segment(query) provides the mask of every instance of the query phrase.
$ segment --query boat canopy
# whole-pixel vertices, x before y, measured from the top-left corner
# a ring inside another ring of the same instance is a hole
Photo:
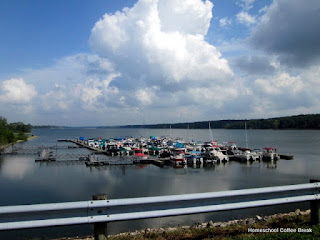
[[[246,151],[250,151],[250,149],[246,148],[237,148],[240,150],[244,152]]]
[[[123,152],[127,152],[128,150],[121,146],[120,146],[119,150]]]
[[[157,151],[158,149],[158,151],[162,149],[162,148],[157,147],[153,146],[152,147],[151,145],[150,150]]]
[[[174,147],[179,148],[184,148],[185,147],[183,143],[179,142],[177,142],[174,146]]]
[[[269,150],[277,150],[274,148],[270,147],[266,147],[262,149]]]
[[[118,138],[113,138],[113,140],[119,141],[126,140],[126,138],[122,137]]]
[[[189,152],[193,155],[197,155],[202,153],[199,151],[193,151]]]

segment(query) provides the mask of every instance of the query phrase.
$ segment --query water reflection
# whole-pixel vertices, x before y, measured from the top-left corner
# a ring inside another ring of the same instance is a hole
[[[266,163],[268,169],[276,169],[277,167],[277,162],[272,162],[274,161]]]
[[[27,175],[31,174],[33,172],[33,168],[34,168],[32,164],[31,165],[29,160],[21,159],[21,157],[17,157],[11,156],[7,161],[1,160],[0,161],[0,167],[1,175],[9,179],[21,180],[22,179]]]
[[[4,161],[4,156],[0,155],[0,171],[1,171]]]

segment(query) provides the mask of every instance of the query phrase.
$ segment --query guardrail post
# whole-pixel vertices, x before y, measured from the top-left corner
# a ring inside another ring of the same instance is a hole
[[[316,225],[320,223],[320,200],[313,200],[315,201],[310,201],[311,217],[311,223],[314,225]],[[310,183],[320,182],[320,180],[314,179],[310,179]]]
[[[107,223],[102,222],[100,223],[94,223],[94,240],[106,240],[107,238]],[[107,200],[107,195],[105,194],[96,194],[92,196],[93,201],[94,200]]]

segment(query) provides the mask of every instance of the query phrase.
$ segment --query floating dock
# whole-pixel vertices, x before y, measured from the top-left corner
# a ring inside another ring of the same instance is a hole
[[[285,154],[279,154],[280,159],[288,160],[292,160],[293,159],[293,155]]]
[[[86,166],[96,166],[113,165],[132,165],[136,163],[132,160],[118,160],[120,161],[114,160],[105,160],[103,161],[92,161],[94,162],[87,161],[85,162]]]

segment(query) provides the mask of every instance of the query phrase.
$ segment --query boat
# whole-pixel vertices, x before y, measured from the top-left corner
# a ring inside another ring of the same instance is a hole
[[[229,161],[229,158],[226,152],[226,150],[221,150],[219,146],[217,145],[213,145],[211,146],[207,146],[206,149],[206,154],[208,159],[217,160],[219,162],[225,162]]]
[[[197,164],[203,164],[203,157],[201,155],[201,151],[192,151],[187,153],[189,154],[185,156],[188,164],[194,165]]]
[[[134,149],[134,155],[137,159],[142,160],[146,160],[148,157],[149,156],[143,153],[143,149]]]
[[[110,142],[106,144],[106,150],[107,154],[112,156],[117,155],[118,155],[119,150],[119,146],[117,142]]]
[[[245,148],[238,148],[238,152],[235,152],[233,156],[232,156],[234,160],[237,160],[242,162],[253,161],[259,161],[261,158],[261,154],[258,153],[260,152],[249,150],[251,149]]]
[[[248,143],[247,130],[247,126],[245,121],[245,137],[246,147],[244,148],[236,148],[235,142],[231,142],[232,145],[230,147],[229,152],[233,152],[232,158],[239,161],[244,162],[252,161],[256,161],[261,159],[261,153],[260,155],[257,151],[253,151],[248,148]],[[238,150],[236,152],[235,148],[236,149]]]
[[[172,150],[173,154],[174,155],[170,156],[170,162],[176,165],[185,165],[187,162],[185,156],[185,148],[176,148]]]
[[[279,154],[277,153],[277,149],[275,148],[270,147],[267,147],[263,148],[264,152],[263,150],[262,160],[267,161],[274,161],[279,159]]]

